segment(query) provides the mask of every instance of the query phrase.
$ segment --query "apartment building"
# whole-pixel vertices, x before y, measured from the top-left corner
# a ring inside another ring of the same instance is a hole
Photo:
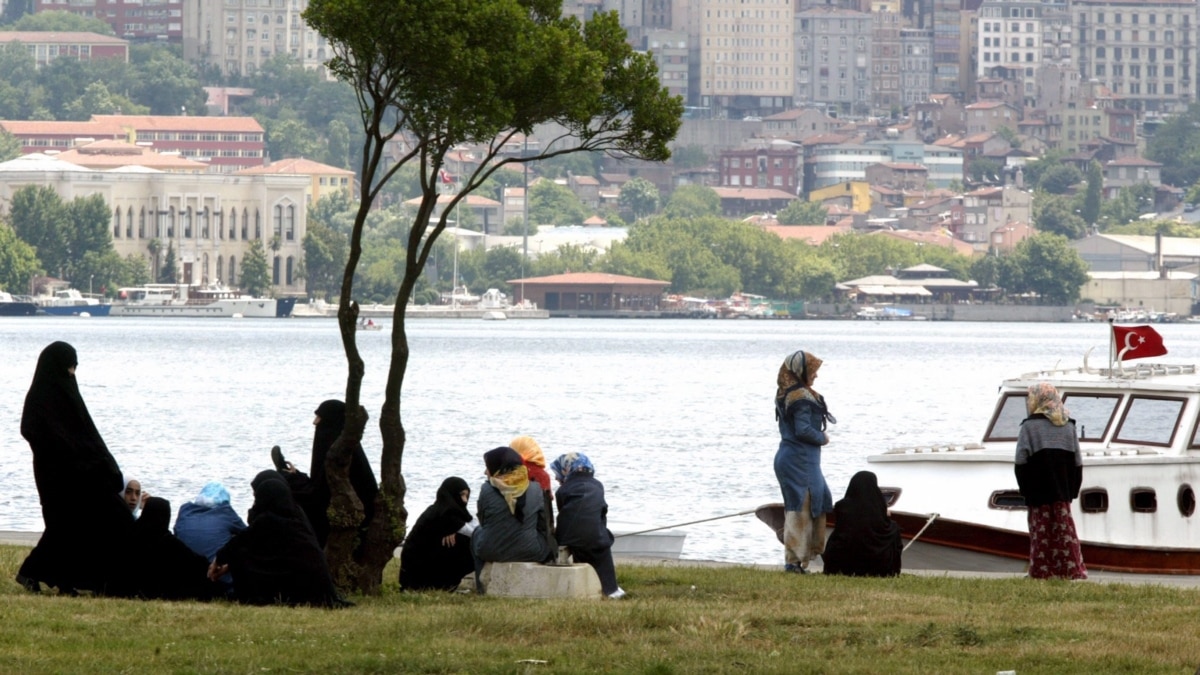
[[[932,73],[933,31],[916,28],[905,28],[900,30],[901,50],[901,104],[906,110],[910,106],[928,101],[932,90]]]
[[[870,47],[873,29],[872,16],[867,13],[837,8],[813,8],[796,13],[795,25],[796,63],[795,102],[797,106],[816,103],[842,115],[868,115],[872,107],[872,55]]]
[[[324,62],[332,56],[325,39],[303,22],[302,13],[307,7],[307,0],[183,0],[183,50],[185,59],[219,68],[227,75],[251,75],[264,62],[278,54],[285,54],[306,67],[322,70]]]
[[[98,19],[108,24],[116,36],[135,42],[167,42],[177,44],[182,40],[183,0],[37,0],[34,7],[36,12],[53,11],[67,12],[84,17]]]
[[[728,150],[721,153],[719,164],[721,186],[730,187],[744,187],[773,188],[793,194],[797,192],[800,175],[798,170],[800,154],[799,148],[795,144],[784,141],[774,141],[757,147]]]
[[[793,11],[789,0],[699,0],[698,16],[692,18],[698,28],[697,56],[699,105],[718,112],[718,116],[733,118],[770,115],[791,107],[794,89]]]
[[[685,101],[689,101],[689,75],[688,68],[689,46],[688,35],[683,31],[660,30],[650,30],[645,33],[641,48],[651,54],[658,68],[659,78],[662,85],[672,95],[679,96]]]
[[[129,42],[123,39],[89,32],[0,31],[0,46],[15,42],[25,47],[33,57],[38,69],[57,59],[64,58],[72,60],[86,61],[108,59],[118,59],[128,63],[129,51]]]
[[[883,112],[889,112],[893,107],[901,108],[903,100],[902,95],[903,48],[901,36],[902,28],[901,14],[888,10],[885,3],[871,13],[873,27],[870,46],[872,59],[871,89],[874,109]]]
[[[1070,10],[1078,41],[1072,46],[1083,80],[1097,80],[1123,101],[1125,106],[1147,113],[1158,114],[1181,112],[1196,98],[1196,29],[1197,5],[1194,0],[1073,0]]]
[[[1037,106],[1038,78],[1043,64],[1070,64],[1070,17],[1065,3],[1045,3],[1032,0],[984,0],[978,11],[979,16],[976,46],[976,77],[993,77],[1000,68],[1014,80],[1020,95],[1026,105]]]

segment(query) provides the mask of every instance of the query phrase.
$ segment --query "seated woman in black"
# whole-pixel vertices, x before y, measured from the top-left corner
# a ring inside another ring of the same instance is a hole
[[[171,514],[169,501],[156,497],[150,497],[144,500],[141,517],[135,523],[132,593],[140,597],[162,599],[195,599],[208,600],[218,594],[217,586],[207,578],[208,560],[193,551],[168,530]]]
[[[824,573],[852,576],[895,576],[900,573],[902,548],[900,528],[889,516],[886,503],[878,487],[876,474],[862,470],[852,477],[844,498],[834,505],[835,529],[828,539],[823,555]]]
[[[264,471],[252,481],[255,500],[249,512],[247,529],[233,536],[217,554],[208,571],[209,578],[215,580],[228,571],[232,576],[235,596],[238,601],[249,604],[269,604],[308,605],[334,607],[347,605],[334,586],[325,557],[304,514],[293,501],[290,489],[281,475],[274,471]]]
[[[470,535],[474,528],[473,519],[468,509],[470,490],[467,482],[458,476],[445,479],[438,490],[435,502],[424,511],[406,537],[401,551],[399,578],[401,588],[409,590],[441,589],[451,591],[456,589],[462,579],[474,569],[474,563],[470,548]]]
[[[616,600],[625,596],[625,591],[618,586],[611,549],[615,538],[607,527],[607,506],[603,486],[595,477],[594,467],[587,456],[582,453],[569,453],[556,458],[550,468],[561,485],[556,494],[559,515],[556,530],[556,539],[560,545],[568,547],[575,561],[590,564],[596,572],[605,595]]]

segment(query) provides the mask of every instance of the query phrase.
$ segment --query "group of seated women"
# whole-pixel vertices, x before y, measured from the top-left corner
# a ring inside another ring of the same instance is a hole
[[[590,564],[596,571],[606,596],[618,599],[626,594],[618,585],[610,548],[614,540],[607,526],[603,485],[595,477],[591,461],[581,453],[570,453],[557,458],[550,467],[561,487],[553,498],[543,453],[533,438],[523,436],[483,454],[487,480],[481,485],[476,505],[477,519],[469,511],[470,488],[460,477],[448,477],[438,489],[436,501],[423,512],[409,532],[402,549],[399,582],[407,590],[457,589],[464,577],[474,571],[477,590],[483,592],[479,575],[485,563],[516,562],[550,563],[557,559],[560,546],[567,548],[577,562]],[[553,510],[554,499],[559,507],[556,525]]]

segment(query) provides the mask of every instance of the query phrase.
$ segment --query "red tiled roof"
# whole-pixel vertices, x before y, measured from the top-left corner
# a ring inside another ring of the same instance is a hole
[[[507,280],[511,284],[523,283],[528,284],[583,285],[632,285],[665,287],[670,285],[670,282],[612,274],[587,272],[589,273],[566,273],[541,277]]]
[[[115,124],[122,128],[130,128],[141,131],[196,131],[261,133],[264,131],[260,124],[252,117],[185,116],[141,115],[93,115],[93,121]]]
[[[60,121],[24,120],[2,120],[0,124],[8,133],[19,137],[45,135],[67,135],[77,137],[105,137],[109,138],[120,137],[125,137],[125,132],[119,125],[108,123],[99,123],[95,121]]]
[[[783,225],[765,226],[763,229],[776,235],[785,240],[801,240],[815,246],[820,244],[832,236],[849,232],[851,228],[849,224],[843,225],[839,224],[835,226],[819,225]]]
[[[721,199],[729,199],[772,200],[783,199],[792,200],[797,198],[796,195],[780,190],[769,188],[756,188],[734,187],[721,186],[712,188]]]
[[[240,175],[276,174],[321,175],[354,175],[355,172],[303,158],[288,158],[275,161],[268,165],[248,167],[235,172]]]
[[[128,41],[115,37],[92,32],[48,31],[0,31],[0,43],[5,44],[12,42],[53,44],[60,43],[123,45],[127,45]]]

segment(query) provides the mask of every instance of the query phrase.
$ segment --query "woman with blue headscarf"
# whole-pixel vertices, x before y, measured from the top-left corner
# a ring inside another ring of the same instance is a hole
[[[584,453],[567,453],[552,461],[550,468],[560,486],[556,493],[558,512],[556,535],[559,545],[568,547],[575,562],[591,564],[601,581],[602,590],[608,598],[618,599],[625,596],[625,591],[618,586],[611,550],[615,538],[607,527],[607,505],[602,484],[595,477],[595,470],[589,458]]]
[[[830,442],[825,426],[836,421],[829,413],[824,398],[812,388],[822,361],[810,353],[798,350],[785,359],[777,375],[777,389],[775,399],[775,413],[781,438],[774,462],[774,469],[782,491],[785,509],[783,540],[785,548],[785,571],[804,575],[811,560],[824,551],[826,530],[826,514],[833,511],[832,499],[820,467],[821,447]]]
[[[236,534],[246,529],[247,525],[231,506],[229,492],[221,482],[208,482],[202,489],[195,499],[182,505],[177,516],[174,529],[175,535],[191,549],[211,561],[219,550]]]

